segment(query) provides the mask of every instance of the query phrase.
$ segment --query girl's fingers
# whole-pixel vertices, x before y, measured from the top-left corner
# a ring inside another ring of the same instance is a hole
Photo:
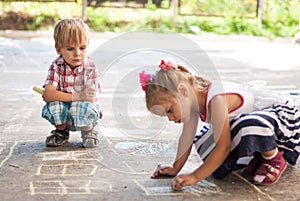
[[[151,177],[151,178],[155,178],[156,177],[164,174],[164,171],[168,168],[166,167],[162,167],[161,164],[158,164],[158,165],[155,171]]]
[[[175,190],[179,190],[183,187],[184,179],[180,178],[181,177],[176,177],[172,180],[171,185],[172,189]]]
[[[160,175],[159,171],[155,171],[151,177],[151,178],[155,178]]]

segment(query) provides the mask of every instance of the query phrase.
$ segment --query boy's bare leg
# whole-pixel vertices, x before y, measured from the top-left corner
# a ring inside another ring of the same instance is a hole
[[[60,124],[62,125],[57,125],[55,126],[57,130],[63,130],[67,128],[67,125],[65,124]]]

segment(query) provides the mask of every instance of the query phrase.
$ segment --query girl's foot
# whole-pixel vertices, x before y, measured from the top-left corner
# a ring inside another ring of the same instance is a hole
[[[273,158],[269,160],[263,158],[262,164],[259,167],[256,172],[254,176],[254,183],[260,185],[268,186],[273,184],[277,182],[286,168],[287,166],[286,162],[282,155],[282,152],[278,151],[277,155]]]
[[[259,152],[255,152],[253,155],[253,157],[249,163],[244,169],[243,171],[243,175],[247,177],[251,177],[252,177],[252,179],[255,174],[259,166],[262,164],[263,158]]]

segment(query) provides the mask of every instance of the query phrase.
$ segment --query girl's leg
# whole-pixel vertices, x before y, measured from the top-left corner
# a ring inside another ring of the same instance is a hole
[[[258,112],[254,112],[249,114],[244,114],[231,121],[231,126],[232,150],[238,150],[238,155],[240,156],[244,154],[249,155],[253,154],[253,158],[243,172],[247,176],[251,176],[252,180],[257,171],[266,160],[271,159],[276,156],[277,148],[278,145],[276,141],[275,134],[275,127],[277,122],[273,114],[263,111]],[[279,179],[281,174],[277,178]]]
[[[257,170],[262,163],[263,159],[262,154],[258,152],[254,152],[256,153],[253,153],[253,157],[249,163],[243,170],[243,172],[242,172],[244,176],[251,178],[252,181],[253,179],[253,178]]]
[[[249,163],[244,169],[243,172],[244,176],[248,177],[252,177],[253,178],[257,170],[260,166],[262,163],[264,158],[269,160],[273,158],[277,155],[278,151],[277,147],[276,149],[262,153],[256,152],[253,154],[253,158],[252,159]]]
[[[276,149],[273,149],[273,150],[262,153],[262,157],[268,160],[272,159],[273,158],[277,155],[278,151],[277,147]]]
[[[282,155],[282,152],[278,151],[278,149],[277,148],[270,151],[262,153],[262,160],[261,164],[257,169],[253,179],[256,184],[263,185],[271,185],[277,182],[286,168],[287,166],[286,162]]]
[[[230,122],[231,128],[232,147],[231,148],[232,152],[238,149],[238,154],[253,153],[254,157],[246,169],[252,166],[250,171],[252,178],[255,178],[255,183],[262,185],[270,185],[276,183],[285,169],[286,169],[286,162],[292,165],[296,164],[299,153],[299,142],[300,140],[299,135],[300,129],[299,125],[300,113],[296,106],[295,107],[288,102],[282,105],[275,105],[272,107],[264,110],[238,116]],[[231,167],[225,162],[220,167]],[[285,151],[281,153],[279,150]]]

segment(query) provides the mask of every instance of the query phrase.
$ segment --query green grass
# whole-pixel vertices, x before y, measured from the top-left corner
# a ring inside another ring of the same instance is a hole
[[[100,7],[96,8],[88,7],[86,11],[87,15],[87,22],[92,31],[103,32],[123,32],[145,30],[153,30],[161,32],[196,33],[203,33],[210,32],[218,34],[238,34],[273,37],[292,37],[298,30],[298,20],[299,14],[296,15],[294,10],[297,10],[294,6],[292,11],[287,5],[282,5],[283,7],[278,8],[271,12],[266,12],[265,18],[261,27],[257,18],[248,18],[230,17],[214,17],[186,16],[178,15],[176,27],[173,23],[172,13],[170,9],[158,9],[154,6],[149,5],[144,9],[120,8],[106,8]],[[1,13],[0,17],[11,10],[15,13],[30,16],[31,22],[22,21],[22,23],[27,23],[26,30],[43,30],[52,29],[54,22],[60,19],[70,17],[81,17],[82,9],[80,1],[76,3],[59,3],[15,2],[8,3],[0,2]],[[1,23],[5,23],[1,18]]]

